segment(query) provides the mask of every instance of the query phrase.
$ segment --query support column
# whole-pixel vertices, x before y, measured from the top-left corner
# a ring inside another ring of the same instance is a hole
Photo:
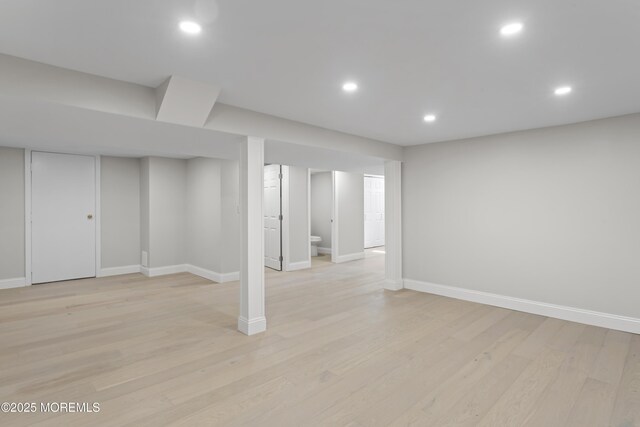
[[[401,204],[401,161],[385,161],[385,250],[386,254],[385,259],[385,277],[384,288],[393,291],[403,289],[402,264],[402,230],[401,221],[402,217]]]
[[[251,335],[266,331],[264,279],[264,240],[263,217],[264,165],[264,138],[248,137],[241,143],[240,174],[241,243],[240,296],[240,313],[238,321],[238,330],[247,335]]]

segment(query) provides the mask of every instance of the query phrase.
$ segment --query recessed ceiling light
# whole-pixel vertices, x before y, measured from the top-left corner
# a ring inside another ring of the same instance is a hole
[[[436,116],[432,114],[428,114],[424,116],[423,120],[428,123],[431,123],[435,121],[436,120]]]
[[[521,32],[522,31],[524,27],[522,23],[518,22],[514,22],[506,25],[501,28],[500,33],[504,36],[509,36],[514,35]]]
[[[555,89],[554,93],[559,96],[566,95],[572,92],[572,87],[568,86],[563,86]]]
[[[179,27],[183,32],[190,34],[196,34],[201,33],[202,29],[201,25],[195,22],[191,21],[184,21],[180,22]]]
[[[342,89],[346,92],[353,92],[357,91],[358,87],[357,83],[353,82],[347,82],[343,84]]]

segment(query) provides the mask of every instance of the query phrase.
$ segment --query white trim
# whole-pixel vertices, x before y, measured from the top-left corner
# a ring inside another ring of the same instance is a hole
[[[578,308],[535,301],[450,286],[436,284],[408,279],[404,279],[404,287],[411,290],[429,293],[489,305],[575,322],[628,332],[640,335],[640,319]]]
[[[332,207],[331,230],[331,261],[335,263],[338,262],[338,230],[338,199],[336,181],[336,172],[332,170],[331,174],[332,180]]]
[[[220,275],[220,279],[219,283],[225,283],[229,282],[238,281],[240,280],[240,274],[239,270],[234,272],[226,273],[216,273]]]
[[[308,237],[307,246],[308,254],[307,259],[310,267],[311,265],[311,207],[311,170],[307,168],[307,218],[308,222],[307,233]]]
[[[127,265],[129,266],[124,266],[105,268],[100,269],[97,277],[107,277],[128,274],[141,273],[141,265]]]
[[[289,167],[285,165],[281,165],[282,180],[281,181],[281,214],[283,215],[283,219],[281,223],[281,254],[283,258],[282,265],[282,271],[289,271],[290,257],[290,250],[289,246],[290,238],[290,174]]]
[[[327,254],[331,255],[332,253],[332,252],[331,248],[322,247],[318,247],[317,249],[319,254]]]
[[[401,278],[400,280],[385,279],[383,286],[384,289],[392,291],[397,291],[402,289],[405,287],[404,282]]]
[[[25,223],[25,284],[28,286],[32,284],[32,256],[31,245],[32,241],[31,234],[32,236],[31,228],[31,192],[32,188],[31,183],[31,149],[24,149],[24,162],[25,160],[24,168],[25,176],[24,180],[25,186],[25,205],[24,209]]]
[[[207,279],[218,283],[222,283],[239,280],[239,272],[225,273],[220,273],[192,265],[186,263],[185,267],[185,271],[190,273]]]
[[[250,336],[256,334],[266,331],[266,318],[263,316],[258,318],[254,318],[248,321],[245,317],[240,316],[238,320],[238,330],[243,333]]]
[[[20,278],[18,278],[4,279],[0,280],[0,289],[6,289],[23,287],[28,286],[25,276]]]
[[[290,263],[288,266],[288,270],[286,271],[294,271],[311,268],[311,262],[309,261],[301,261],[300,262]]]
[[[145,276],[150,277],[155,277],[159,276],[179,273],[186,272],[187,268],[186,264],[179,265],[174,265],[159,267],[148,268],[142,266],[141,271]]]
[[[101,155],[95,155],[95,211],[94,215],[95,223],[95,274],[97,278],[101,270]]]
[[[356,253],[337,256],[336,256],[334,261],[332,262],[339,263],[347,262],[366,258],[365,257],[365,252],[360,252],[362,253]]]
[[[189,264],[176,265],[150,268],[144,267],[139,267],[141,273],[148,277],[154,277],[173,274],[186,272],[219,283],[224,283],[239,280],[239,272],[220,273]]]

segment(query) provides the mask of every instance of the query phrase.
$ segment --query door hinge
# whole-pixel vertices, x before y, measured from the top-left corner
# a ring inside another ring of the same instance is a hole
[[[281,254],[279,257],[279,261],[282,262],[283,261],[283,257]]]
[[[283,179],[283,175],[284,174],[280,173],[279,172],[278,177],[281,181]]]
[[[282,221],[283,220],[283,216],[281,213],[279,216],[279,220]]]

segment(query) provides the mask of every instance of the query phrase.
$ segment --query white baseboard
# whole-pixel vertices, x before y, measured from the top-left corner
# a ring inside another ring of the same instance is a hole
[[[408,279],[404,279],[404,287],[407,289],[439,295],[484,304],[565,320],[638,334],[640,334],[640,319],[595,311],[528,300],[484,292]]]
[[[300,261],[302,262],[289,263],[289,264],[286,269],[286,271],[295,271],[305,269],[307,269],[311,267],[311,265],[310,261]]]
[[[404,288],[403,280],[402,279],[394,280],[389,279],[385,279],[384,283],[383,284],[384,289],[386,289],[392,291],[396,291],[400,290]]]
[[[237,271],[236,272],[224,273],[219,273],[220,275],[220,279],[219,283],[223,283],[235,281],[239,281],[240,279],[240,273],[241,272]]]
[[[150,277],[154,277],[171,274],[186,272],[199,276],[218,283],[222,283],[239,280],[239,272],[221,273],[216,272],[189,264],[183,264],[179,265],[175,265],[162,267],[149,268],[145,267],[141,267],[140,271],[146,276]]]
[[[148,267],[142,267],[141,272],[146,276],[151,277],[155,277],[159,276],[179,273],[188,271],[185,264],[180,265],[174,265],[159,267],[150,268]]]
[[[188,264],[185,265],[186,271],[190,273],[207,279],[218,283],[222,283],[239,280],[239,272],[225,273],[220,273],[209,270],[199,267],[192,265]]]
[[[22,287],[28,286],[26,282],[26,278],[25,277],[22,277],[18,278],[4,279],[0,280],[0,289],[6,289]]]
[[[319,254],[331,254],[331,248],[322,247],[318,247],[317,249]]]
[[[336,263],[340,263],[363,259],[365,258],[365,252],[360,252],[362,253],[356,253],[338,256],[336,258],[334,261]]]
[[[260,333],[266,331],[266,318],[264,317],[255,318],[250,320],[239,316],[238,323],[238,330],[247,335],[252,335]]]
[[[97,277],[106,277],[120,275],[137,273],[141,273],[141,265],[130,265],[128,266],[124,266],[107,268],[103,268],[99,270]]]

